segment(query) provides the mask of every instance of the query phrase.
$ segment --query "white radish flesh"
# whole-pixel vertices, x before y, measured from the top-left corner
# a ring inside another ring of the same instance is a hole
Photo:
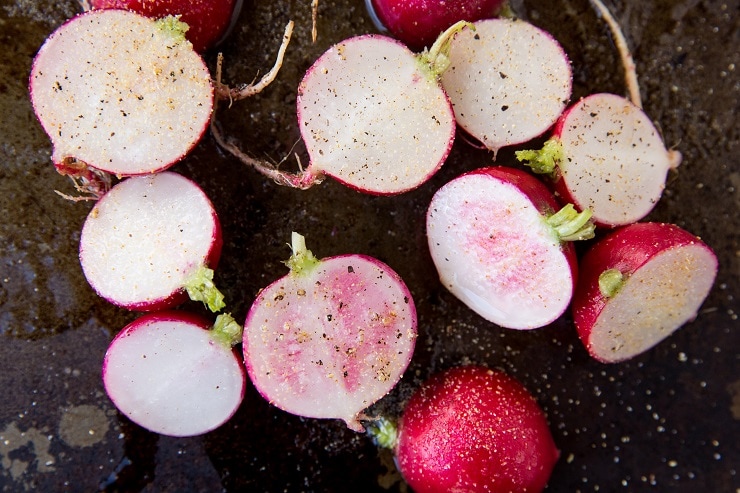
[[[411,358],[417,333],[416,309],[407,287],[394,271],[378,260],[362,255],[345,255],[317,260],[306,250],[302,237],[294,236],[294,253],[289,274],[262,290],[249,311],[244,328],[243,350],[249,376],[257,389],[265,398],[280,409],[305,417],[342,419],[353,430],[362,431],[363,411],[389,392],[400,379]]]
[[[184,312],[159,312],[141,317],[124,328],[112,341],[104,358],[102,374],[107,393],[120,412],[139,425],[156,433],[173,436],[195,436],[211,431],[225,422],[236,412],[243,399],[246,383],[246,377],[242,363],[230,345],[222,341],[210,330],[206,321]]]
[[[525,21],[500,18],[474,22],[474,29],[464,29],[452,40],[449,54],[450,66],[441,76],[441,82],[452,103],[456,120],[459,126],[489,149],[495,152],[504,147],[528,141],[546,132],[556,121],[564,109],[571,96],[572,84],[571,66],[566,54],[558,42],[548,33]]]
[[[170,307],[187,299],[185,288],[201,270],[217,265],[222,243],[220,225],[213,206],[202,190],[193,182],[173,172],[163,172],[155,175],[129,178],[119,183],[98,201],[83,225],[80,242],[80,261],[87,280],[99,295],[117,305],[131,309],[152,310]],[[221,294],[210,293],[217,297]]]

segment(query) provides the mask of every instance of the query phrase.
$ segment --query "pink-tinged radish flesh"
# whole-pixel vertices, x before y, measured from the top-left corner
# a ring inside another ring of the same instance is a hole
[[[546,132],[558,119],[571,96],[572,76],[570,63],[562,47],[550,34],[524,21],[500,18],[474,22],[474,29],[464,29],[456,35],[452,42],[449,54],[450,66],[441,76],[441,82],[452,103],[458,125],[487,148],[495,152],[504,147],[528,141]]]
[[[298,89],[297,111],[300,130],[311,160],[307,170],[312,177],[328,175],[358,190],[381,195],[397,194],[417,187],[437,171],[448,155],[454,139],[455,121],[448,99],[433,73],[407,47],[388,37],[377,35],[365,35],[348,39],[334,46],[321,56],[308,71]]]
[[[199,140],[208,126],[213,102],[213,91],[208,70],[202,59],[183,38],[180,24],[172,18],[156,21],[125,10],[95,10],[76,16],[51,34],[35,57],[30,78],[31,99],[37,116],[53,144],[52,160],[60,167],[80,162],[99,170],[119,175],[137,175],[163,170],[185,156]]]
[[[128,178],[115,186],[95,204],[83,225],[80,242],[80,261],[87,280],[99,295],[117,305],[131,309],[151,311],[171,307],[187,299],[185,288],[202,269],[215,268],[220,255],[222,243],[220,225],[213,206],[202,190],[193,182],[173,172],[164,172],[154,175]],[[220,294],[206,291],[211,298],[201,300],[218,309],[223,306]],[[211,279],[202,279],[207,285]]]
[[[345,255],[317,260],[307,251],[303,247],[295,248],[290,273],[261,291],[248,314],[244,329],[243,350],[248,373],[256,388],[268,401],[285,411],[305,417],[342,419],[352,430],[363,431],[363,411],[390,391],[401,377],[411,358],[417,333],[416,311],[410,293],[399,276],[381,261],[361,255]],[[301,244],[302,239],[294,237],[294,245]],[[306,252],[311,262],[304,262]]]
[[[710,248],[695,236],[674,225],[658,223],[638,223],[621,228],[592,246],[582,259],[579,283],[573,302],[573,316],[579,335],[592,356],[601,362],[612,363],[627,360],[650,349],[697,316],[698,310],[708,295],[715,281],[718,266],[716,256]]]
[[[398,442],[395,449],[399,470],[412,489],[418,493],[446,493],[454,491],[481,493],[539,492],[544,489],[559,455],[548,426],[547,419],[534,398],[522,384],[501,372],[477,366],[452,368],[432,377],[410,399],[404,410],[399,427]]]
[[[124,328],[112,341],[104,358],[102,374],[107,393],[120,412],[139,425],[156,433],[173,436],[194,436],[213,430],[228,420],[237,410],[243,399],[246,383],[246,377],[242,363],[232,348],[215,337],[206,321],[185,312],[159,312],[141,317]]]
[[[544,326],[559,317],[570,303],[576,272],[576,258],[571,244],[561,244],[561,239],[543,215],[556,212],[560,206],[547,188],[532,176],[512,168],[499,167],[477,170],[454,179],[436,192],[429,206],[427,216],[427,235],[431,255],[443,285],[474,311],[486,319],[506,328],[530,329]]]

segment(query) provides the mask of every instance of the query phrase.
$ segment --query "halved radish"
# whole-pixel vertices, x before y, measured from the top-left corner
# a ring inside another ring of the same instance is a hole
[[[114,9],[90,11],[74,17],[51,34],[35,57],[30,77],[30,94],[35,112],[53,145],[52,160],[60,173],[87,179],[86,173],[89,167],[98,171],[124,176],[150,173],[167,168],[186,155],[199,140],[208,126],[213,104],[213,91],[209,71],[201,58],[183,36],[184,24],[170,17],[157,21],[132,12]]]
[[[698,310],[710,292],[716,277],[718,265],[714,251],[697,237],[675,225],[660,223],[636,223],[619,229],[593,245],[583,258],[580,265],[580,276],[572,307],[574,321],[580,337],[589,352],[595,359],[607,363],[619,362],[633,357],[650,349],[683,325],[697,316]]]
[[[427,216],[427,235],[431,255],[444,286],[482,317],[503,327],[518,329],[531,329],[544,326],[558,318],[569,305],[577,275],[576,256],[570,240],[585,239],[594,236],[588,213],[577,214],[571,206],[562,207],[544,184],[528,173],[509,167],[490,167],[472,171],[449,182],[436,192],[429,206]]]
[[[356,254],[317,259],[306,249],[304,237],[293,233],[293,254],[288,263],[290,272],[261,291],[248,313],[244,328],[243,349],[248,373],[257,390],[271,403],[288,412],[306,417],[342,419],[353,430],[362,431],[363,411],[389,392],[400,379],[412,356],[417,332],[416,310],[411,295],[401,279],[390,267],[371,257]]]
[[[163,172],[158,174],[131,178],[121,181],[99,200],[89,214],[83,226],[80,241],[80,261],[87,280],[99,295],[119,306],[134,310],[152,311],[175,306],[190,297],[204,302],[215,312],[224,306],[222,295],[212,283],[213,271],[220,257],[222,243],[220,223],[210,200],[195,183],[173,172]]]
[[[241,329],[229,315],[220,315],[211,330],[207,321],[195,315],[177,311],[165,311],[143,316],[125,327],[112,341],[104,357],[102,375],[106,391],[117,408],[132,421],[155,433],[174,436],[190,436],[203,434],[216,428],[228,420],[237,410],[243,399],[246,383],[246,375],[241,360],[231,346],[240,341]]]
[[[637,106],[625,98],[613,94],[599,93],[582,99],[567,109],[556,125],[551,138],[540,151],[517,151],[517,157],[526,162],[538,173],[553,173],[556,190],[560,193],[565,201],[572,203],[580,210],[590,209],[597,224],[609,227],[631,224],[644,218],[654,207],[662,195],[668,171],[678,165],[681,154],[666,149],[661,137],[647,115]]]
[[[464,29],[452,40],[449,53],[450,66],[441,76],[440,80],[452,103],[456,120],[460,127],[494,153],[503,147],[526,142],[546,132],[557,120],[571,97],[572,77],[570,62],[562,47],[550,34],[523,20],[499,18],[481,20],[473,23],[473,27]]]

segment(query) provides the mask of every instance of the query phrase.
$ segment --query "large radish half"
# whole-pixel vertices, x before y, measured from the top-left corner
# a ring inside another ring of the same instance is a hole
[[[293,255],[289,261],[290,273],[262,290],[250,309],[244,327],[243,350],[249,376],[257,389],[271,403],[288,412],[306,417],[343,419],[352,430],[362,431],[363,411],[390,391],[400,379],[412,356],[417,332],[416,310],[411,295],[400,277],[389,267],[376,259],[362,255],[344,255],[317,260],[306,248],[303,237],[293,233]]]
[[[191,436],[206,433],[226,422],[237,410],[243,399],[246,383],[246,375],[238,353],[232,349],[232,345],[239,342],[241,328],[227,315],[220,315],[211,329],[209,323],[197,316],[180,311],[166,311],[145,315],[125,327],[112,341],[104,357],[102,375],[106,391],[117,408],[132,421],[153,432],[174,436]]]
[[[195,183],[171,171],[153,175],[129,178],[119,183],[98,201],[87,217],[82,229],[79,254],[83,271],[88,281],[98,294],[114,304],[130,309],[151,311],[171,307],[187,299],[188,293],[191,298],[203,301],[213,310],[218,310],[224,306],[222,295],[212,283],[213,270],[219,259],[222,243],[220,223],[210,200]]]
[[[562,47],[550,34],[525,21],[501,18],[481,20],[473,23],[473,28],[465,28],[452,39],[449,55],[450,67],[442,73],[440,80],[452,103],[456,120],[459,126],[489,149],[495,152],[504,147],[528,141],[546,132],[558,119],[571,97],[572,77],[570,62]]]
[[[117,175],[138,175],[163,170],[182,158],[199,140],[208,126],[213,104],[213,91],[209,71],[201,58],[183,36],[183,24],[170,17],[157,21],[129,11],[112,9],[90,11],[74,17],[51,34],[35,57],[30,78],[31,99],[37,116],[53,144],[52,159],[60,173],[73,174],[85,166]]]
[[[693,319],[712,288],[717,272],[717,259],[713,251],[697,237],[675,225],[659,223],[636,223],[619,229],[593,245],[583,258],[580,265],[580,276],[572,307],[574,321],[581,339],[591,355],[602,362],[612,363],[629,359],[650,349],[687,322]]]
[[[577,214],[571,206],[562,208],[549,189],[531,174],[509,167],[489,167],[473,171],[452,180],[436,192],[429,206],[427,216],[427,235],[431,255],[443,285],[462,301],[482,317],[503,327],[518,329],[531,329],[541,327],[555,320],[565,311],[570,302],[577,273],[575,250],[568,240],[590,238],[594,233],[586,214]]]

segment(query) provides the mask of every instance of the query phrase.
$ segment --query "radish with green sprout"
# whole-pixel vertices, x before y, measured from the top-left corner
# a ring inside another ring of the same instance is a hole
[[[694,235],[675,225],[660,223],[636,223],[618,229],[592,246],[581,260],[580,276],[572,307],[574,321],[581,339],[591,355],[600,362],[613,363],[629,359],[650,349],[695,317],[714,284],[718,268],[717,259],[712,249]]]
[[[133,310],[152,311],[172,307],[190,298],[204,302],[211,310],[217,311],[224,307],[223,296],[212,282],[213,271],[220,257],[222,242],[220,223],[210,200],[195,183],[178,174],[169,171],[156,174],[125,179],[116,185],[96,203],[84,223],[80,240],[80,259],[83,271],[89,283],[100,296],[119,306]]]
[[[206,320],[183,311],[165,311],[145,315],[126,326],[111,342],[103,360],[102,376],[107,394],[120,412],[139,425],[155,433],[173,436],[191,436],[203,434],[216,428],[230,419],[242,402],[246,384],[246,375],[239,354],[232,347],[241,341],[241,327],[228,315],[219,315],[211,328]]]
[[[545,415],[535,399],[520,382],[500,371],[476,365],[453,368],[433,375],[410,398],[404,409],[398,426],[383,418],[369,427],[369,431],[379,445],[392,448],[399,471],[410,487],[417,493],[445,493],[455,491],[478,493],[540,492],[545,488],[559,455]]]
[[[412,356],[417,333],[417,320],[414,302],[403,280],[388,266],[376,259],[364,255],[354,254],[317,259],[306,249],[304,237],[294,232],[292,240],[293,254],[287,263],[290,272],[261,291],[251,307],[245,322],[243,340],[244,357],[248,373],[257,390],[271,403],[283,410],[304,417],[342,419],[351,430],[363,431],[364,410],[388,393],[400,379]]]
[[[213,103],[213,90],[209,72],[204,62],[182,35],[186,26],[172,16],[156,21],[128,10],[92,10],[72,18],[49,36],[35,57],[30,77],[30,96],[36,115],[53,143],[52,159],[58,171],[71,177],[82,192],[98,198],[108,189],[110,180],[107,174],[125,176],[146,174],[164,170],[185,156],[197,143],[208,127]]]
[[[577,262],[574,248],[570,241],[593,238],[594,229],[587,212],[577,213],[570,203],[563,208],[547,187],[531,174],[510,167],[488,167],[469,172],[448,182],[435,193],[428,209],[426,223],[429,249],[442,283],[450,292],[482,317],[503,327],[515,329],[532,329],[544,326],[556,320],[569,305],[577,276]]]
[[[516,152],[517,158],[531,166],[535,172],[552,176],[556,190],[565,201],[572,203],[579,210],[591,210],[595,223],[607,227],[615,227],[637,222],[650,213],[662,195],[669,170],[679,165],[680,155],[677,151],[667,150],[660,135],[647,115],[636,105],[624,97],[600,92],[582,99],[567,109],[556,124],[552,135],[540,151],[524,150]]]
[[[561,46],[550,34],[523,20],[499,18],[480,20],[458,33],[451,43],[449,53],[449,67],[441,76],[440,80],[452,103],[457,124],[468,134],[495,153],[501,148],[526,142],[545,133],[558,119],[571,97],[572,73],[569,59]]]
[[[126,9],[156,19],[165,17],[169,15],[176,16],[188,26],[186,37],[192,44],[195,51],[201,53],[218,44],[230,31],[239,15],[243,0],[101,0],[86,0],[90,8],[99,9]]]

